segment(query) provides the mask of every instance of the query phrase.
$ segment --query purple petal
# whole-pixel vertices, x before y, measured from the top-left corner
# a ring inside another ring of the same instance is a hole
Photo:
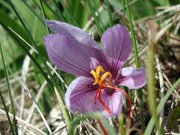
[[[123,100],[122,102],[123,97],[122,99],[122,94],[121,92],[117,92],[115,91],[112,93],[107,92],[107,91],[111,91],[107,89],[106,91],[105,89],[105,91],[101,93],[101,97],[105,104],[107,105],[111,112],[110,114],[104,109],[102,112],[104,116],[109,117],[117,116],[122,112]]]
[[[104,51],[105,55],[111,58],[112,59],[108,61],[113,61],[111,66],[116,70],[122,67],[117,65],[120,65],[126,61],[132,50],[132,45],[130,37],[128,32],[125,27],[124,27],[120,25],[116,25],[111,28],[108,29],[102,36],[102,37],[101,41],[104,47]]]
[[[73,80],[69,86],[65,95],[65,101],[66,105],[70,111],[75,112],[83,113],[99,111],[101,107],[100,108],[99,104],[95,104],[94,99],[95,96],[98,88],[97,89],[94,85],[93,87],[93,81],[95,81],[91,78],[81,77],[79,77],[74,80]]]
[[[146,79],[145,70],[143,68],[139,69],[137,69],[132,67],[128,67],[126,68],[122,68],[119,74],[120,74],[119,77],[119,79],[117,81],[118,84],[124,86],[128,87],[130,89],[138,89],[142,87],[146,84]]]
[[[117,60],[109,57],[108,59],[107,57],[108,69],[107,67],[108,70],[106,71],[110,71],[113,77],[113,78],[117,78],[116,77],[118,74],[119,69],[121,69],[124,64],[124,62],[120,61]]]
[[[58,33],[68,33],[72,36],[77,40],[83,44],[84,45],[93,47],[98,48],[98,46],[96,42],[85,32],[79,28],[69,24],[63,22],[48,20],[46,22],[49,27],[53,32]]]
[[[72,81],[72,82],[68,88],[68,89],[65,95],[65,101],[67,108],[73,112],[85,113],[90,112],[94,112],[99,111],[101,112],[107,117],[117,116],[121,111],[123,103],[122,102],[122,96],[120,92],[112,92],[114,93],[106,92],[109,90],[105,90],[101,93],[101,97],[102,99],[109,108],[112,111],[110,112],[112,113],[108,114],[104,107],[97,98],[96,100],[96,104],[94,101],[94,98],[96,94],[98,87],[93,85],[93,81],[95,81],[91,78],[81,77],[79,77]]]
[[[99,60],[97,61],[102,61],[104,56],[103,55],[102,51],[98,49],[92,47],[86,46],[83,45],[79,42],[73,37],[67,33],[62,33],[64,34],[57,33],[59,34],[53,34],[47,35],[44,39],[46,46],[46,48],[50,61],[58,67],[56,68],[58,68],[66,72],[79,76],[83,75],[84,76],[89,76],[91,70],[90,66],[92,57],[93,58]]]

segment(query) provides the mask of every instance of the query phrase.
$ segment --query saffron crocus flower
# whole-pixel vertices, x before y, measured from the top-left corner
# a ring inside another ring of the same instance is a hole
[[[86,33],[80,29],[76,27],[66,23],[55,21],[47,21],[47,25],[55,33],[47,35],[44,39],[46,47],[47,52],[50,60],[59,69],[66,72],[77,76],[77,78],[71,82],[69,86],[65,95],[65,102],[69,110],[73,112],[85,113],[88,112],[94,112],[98,111],[102,112],[104,116],[109,117],[116,116],[122,111],[123,101],[124,100],[123,95],[127,97],[130,104],[128,95],[121,89],[117,86],[125,86],[131,89],[137,89],[144,86],[146,82],[145,79],[145,73],[144,68],[138,69],[131,67],[123,67],[124,64],[132,51],[132,45],[130,37],[128,32],[125,27],[120,25],[116,25],[108,29],[103,34],[101,40],[103,46],[102,48],[98,47],[97,43]]]

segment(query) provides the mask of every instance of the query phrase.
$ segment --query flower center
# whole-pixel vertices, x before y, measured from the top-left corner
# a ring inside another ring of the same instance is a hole
[[[130,119],[131,107],[131,102],[130,98],[127,93],[123,90],[115,86],[114,87],[110,81],[112,80],[112,75],[109,71],[105,71],[103,67],[102,66],[98,66],[95,71],[93,70],[90,71],[90,75],[91,73],[94,78],[94,82],[93,85],[97,85],[95,84],[99,85],[99,87],[96,94],[94,98],[94,102],[96,103],[96,99],[98,98],[100,102],[104,107],[106,111],[110,114],[111,112],[107,105],[104,102],[101,98],[101,92],[102,92],[104,88],[108,88],[110,90],[114,90],[119,91],[125,95],[128,100],[129,111],[128,116]]]
[[[105,82],[113,77],[112,76],[112,75],[109,71],[105,72],[104,68],[102,66],[98,66],[96,69],[96,71],[92,70],[91,70],[90,74],[92,74],[94,78],[95,83],[94,81],[93,85],[99,84],[100,85],[104,82]]]

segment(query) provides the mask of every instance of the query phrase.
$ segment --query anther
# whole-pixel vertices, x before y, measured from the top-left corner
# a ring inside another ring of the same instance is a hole
[[[99,80],[99,75],[97,74],[96,73],[94,70],[91,70],[90,74],[92,74],[95,80],[96,81],[92,84],[94,85],[98,84]]]
[[[102,66],[98,66],[96,69],[96,74],[99,75],[100,75],[100,72],[104,73],[105,71],[103,67]]]
[[[109,75],[109,78],[112,78],[112,74],[109,72],[105,72],[101,77],[99,83],[102,83]]]
[[[100,85],[103,81],[104,83],[104,81],[109,75],[109,78],[112,78],[112,74],[109,72],[105,72],[104,68],[102,66],[98,66],[96,69],[96,71],[92,70],[90,71],[90,75],[91,73],[94,78],[94,82],[93,85],[99,84]]]

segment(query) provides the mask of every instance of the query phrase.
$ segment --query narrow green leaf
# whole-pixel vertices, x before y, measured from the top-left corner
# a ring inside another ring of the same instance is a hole
[[[132,35],[133,48],[135,60],[136,67],[138,67],[139,69],[140,65],[139,59],[138,55],[138,52],[136,40],[134,29],[132,17],[130,9],[129,10],[128,0],[125,0],[126,8],[127,6],[128,18],[130,23],[131,37]],[[140,118],[141,120],[141,125],[143,131],[145,127],[144,120],[144,113],[143,109],[144,107],[143,94],[141,89],[137,91],[139,100],[140,100],[141,114]]]
[[[172,86],[171,88],[167,90],[167,92],[163,98],[161,100],[156,109],[158,113],[159,113],[167,101],[169,97],[170,97],[172,93],[180,84],[180,77]],[[147,127],[146,128],[144,135],[151,135],[152,131],[155,121],[152,117],[151,120],[149,122]]]
[[[47,65],[46,61],[43,56],[42,56],[38,47],[31,34],[29,30],[25,24],[21,17],[18,13],[15,7],[11,1],[8,1],[16,15],[26,31],[28,36],[29,36],[30,41],[31,39],[31,43],[32,43],[36,50],[39,54],[40,58],[42,61],[44,65],[46,70],[49,73],[44,72],[44,71],[36,60],[29,52],[24,46],[24,44],[22,45],[17,44],[25,51],[25,52],[31,59],[38,68],[47,81],[52,91],[53,89],[54,91],[54,85],[57,89],[58,88],[58,84],[56,84],[49,68]],[[67,112],[66,115],[69,115]],[[15,38],[17,39],[16,35]],[[50,78],[48,76],[49,74]],[[64,116],[65,118],[67,117],[65,116]],[[63,99],[62,96],[61,98]],[[14,34],[13,32],[12,34]]]
[[[54,9],[53,10],[49,4],[48,6],[48,3],[44,0],[41,2],[45,5],[44,10],[45,11],[47,11],[48,8],[49,12],[50,10],[52,14],[59,20],[64,21],[65,19],[62,13],[57,13]],[[45,17],[48,18],[48,15]],[[36,2],[36,4],[37,4],[37,3]],[[41,9],[41,8],[40,7],[40,9]]]
[[[173,128],[174,127],[176,126],[176,123],[178,123],[178,119],[180,118],[180,106],[175,106],[177,107],[173,108],[172,112],[171,110],[168,116],[167,124],[166,129],[167,127],[167,130],[171,131]]]
[[[40,4],[42,15],[44,19],[45,21],[47,17],[45,13],[43,5],[42,0],[38,0],[40,1]],[[50,33],[50,31],[47,25],[46,24],[47,33]]]
[[[30,9],[24,4],[25,2],[32,5],[33,4],[32,1],[26,1],[16,0],[12,0],[10,1],[12,4],[11,6],[9,3],[9,0],[7,0],[7,4],[8,3],[10,7],[9,10],[11,11],[10,14],[14,15],[11,17],[15,18],[17,16],[17,17],[16,21],[15,19],[14,21],[22,23],[19,19],[19,17],[17,15],[18,12],[18,14],[21,18],[31,34],[32,34],[32,31],[31,31],[34,24],[34,22],[37,17],[32,11],[33,10],[38,14],[40,14],[40,11],[39,11],[37,6],[34,6],[34,7]],[[45,26],[38,18],[37,22],[39,26],[37,27],[36,32],[36,37],[33,37],[34,41],[36,38],[36,41],[42,40],[42,37],[45,33],[46,31]],[[32,42],[28,34],[27,33],[26,29],[24,28],[24,29],[26,32],[26,34],[30,40]],[[12,5],[14,6],[15,10],[12,8]],[[23,25],[21,26],[25,27]],[[16,13],[15,11],[16,9]]]
[[[22,37],[18,36],[17,33],[16,33],[10,28],[6,28],[9,26],[3,25],[2,25],[8,32],[17,43],[18,47],[20,47],[31,59],[40,71],[44,77],[47,81],[51,89],[53,90],[53,85],[49,78],[48,77],[47,73],[44,72],[44,69],[42,69],[38,62],[36,60],[31,54],[29,51],[29,47],[28,49],[29,44],[26,44],[28,43],[24,41],[26,40],[22,40]]]
[[[13,10],[17,16],[19,20],[23,26],[26,31],[28,36],[31,41],[31,42],[39,54],[40,57],[46,69],[46,71],[47,71],[51,78],[51,80],[48,78],[46,74],[48,74],[45,72],[44,72],[40,66],[37,61],[34,61],[34,62],[39,69],[41,70],[43,71],[41,71],[44,76],[45,77],[47,81],[50,85],[53,91],[53,85],[51,85],[55,82],[54,81],[51,74],[49,67],[48,67],[46,62],[44,58],[41,54],[40,52],[41,52],[38,47],[31,34],[29,30],[20,16],[17,11],[12,2],[8,0],[9,3]],[[31,55],[28,51],[24,46],[21,46],[26,53],[30,55]],[[30,57],[33,59],[34,59],[32,56]]]
[[[57,97],[60,107],[61,110],[65,120],[68,127],[69,129],[70,125],[70,118],[66,109],[65,108],[64,102],[62,98],[62,94],[61,96],[60,94],[56,88],[54,86],[55,93]]]
[[[93,6],[92,5],[91,1],[90,0],[86,0],[88,6],[95,21],[97,27],[99,31],[100,35],[102,35],[103,31],[103,30],[100,24],[96,15],[95,16],[95,11]]]
[[[10,130],[11,130],[13,135],[14,135],[14,129],[12,124],[11,121],[8,111],[4,98],[0,89],[0,96],[4,109],[5,110],[8,121],[8,122],[10,126]],[[0,43],[1,53],[2,51],[2,47]],[[2,57],[2,52],[1,55]]]
[[[72,15],[76,20],[78,24],[81,28],[85,25],[88,19],[88,16],[89,14],[86,9],[87,8],[86,5],[85,5],[80,1],[82,0],[70,0],[66,2],[68,7],[69,7],[69,10]]]
[[[14,19],[12,19],[8,16],[6,16],[8,15],[1,10],[0,11],[0,24],[2,25],[6,25],[7,27],[6,28],[10,27],[18,33],[18,34],[22,35],[23,39],[24,39],[28,42],[30,42],[30,41],[26,33],[22,27],[16,22],[15,23]]]
[[[106,0],[106,5],[108,13],[109,19],[110,21],[109,22],[111,27],[113,24],[113,22],[111,13],[109,0]]]
[[[124,122],[123,115],[121,113],[118,118],[119,122],[119,127],[121,135],[125,135],[125,131]]]
[[[64,7],[64,11],[65,17],[67,22],[72,24],[78,27],[79,27],[79,25],[76,19],[77,18],[73,18],[75,17],[71,14],[69,7],[67,7],[64,1],[60,1],[61,5]]]
[[[136,67],[140,68],[138,67],[140,67],[139,57],[138,56],[138,52],[136,40],[134,29],[133,21],[130,9],[129,10],[128,0],[125,0],[126,8],[127,6],[128,18],[130,23],[130,27],[132,39],[133,45],[134,54]]]
[[[10,100],[11,108],[13,116],[13,120],[14,124],[13,124],[15,128],[14,127],[15,130],[15,134],[18,135],[17,123],[15,111],[14,106],[12,95],[10,86],[8,74],[6,64],[5,66],[5,61],[2,48],[0,43],[0,49],[2,61],[4,69],[6,80],[8,88],[8,92]],[[13,127],[11,127],[12,131],[14,131],[13,128]]]
[[[28,5],[26,1],[22,1],[28,8],[38,19],[43,25],[44,23],[44,22],[42,18],[33,10],[35,9],[32,9],[32,7]]]
[[[8,122],[10,126],[10,130],[13,135],[15,135],[13,126],[11,122],[10,115],[9,117],[8,109],[5,102],[4,98],[1,92],[1,89],[0,91],[0,97],[5,111],[8,121]],[[0,46],[1,46],[1,45],[0,44]]]
[[[58,5],[62,3],[58,2],[60,3],[58,4],[56,0],[53,0],[54,4],[58,10],[59,12],[58,13],[60,16],[62,20],[62,21],[66,22],[66,18],[64,16],[62,11],[60,10],[62,9],[58,7]]]

